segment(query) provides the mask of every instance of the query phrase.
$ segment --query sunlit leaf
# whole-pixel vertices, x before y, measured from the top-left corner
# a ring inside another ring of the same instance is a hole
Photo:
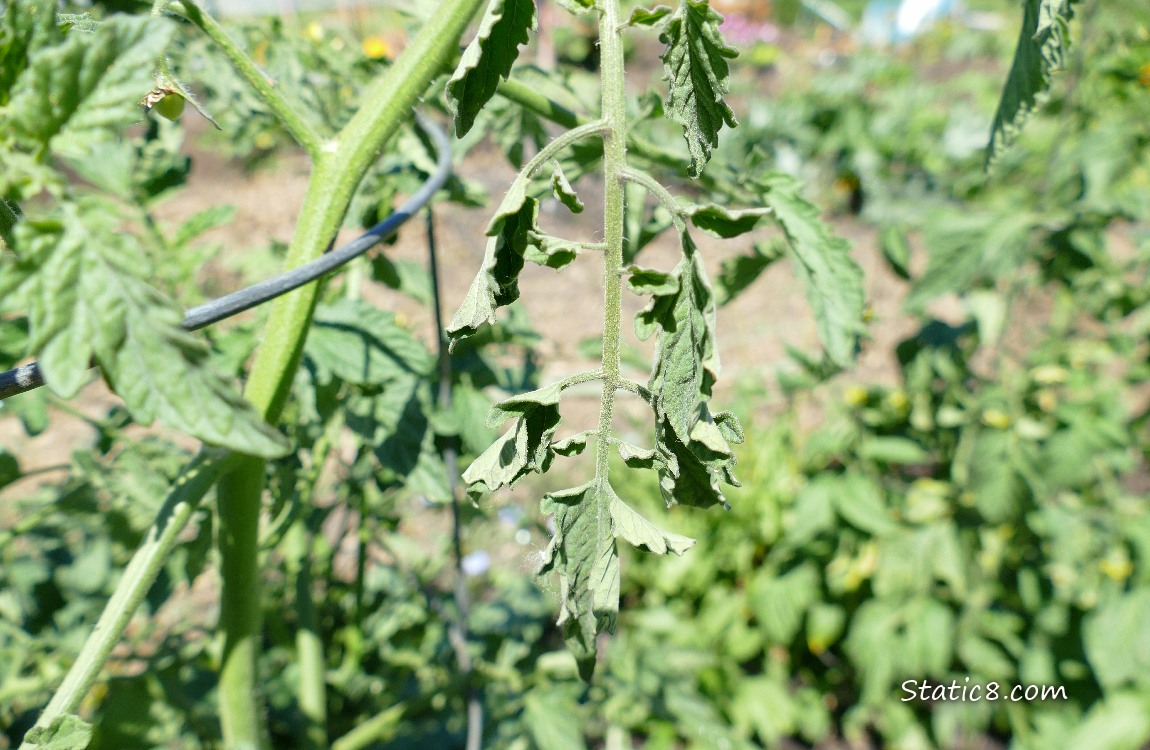
[[[996,113],[986,154],[986,162],[989,166],[1011,145],[1030,115],[1037,107],[1038,96],[1047,90],[1050,85],[1053,73],[1063,68],[1069,43],[1069,22],[1073,16],[1073,7],[1079,0],[1025,0],[1022,24],[1013,62]]]
[[[491,0],[484,14],[477,35],[465,50],[459,63],[446,88],[448,106],[454,120],[457,137],[461,137],[471,129],[479,112],[495,92],[500,80],[507,78],[518,55],[518,47],[528,41],[528,31],[537,28],[536,10],[533,0]]]
[[[733,112],[723,99],[729,88],[727,60],[736,56],[737,52],[725,42],[719,29],[722,17],[710,8],[706,0],[680,0],[677,9],[665,19],[659,39],[667,46],[662,57],[669,89],[665,105],[666,116],[683,126],[691,161],[688,173],[698,178],[718,143],[718,134],[723,125],[734,128],[737,124]]]

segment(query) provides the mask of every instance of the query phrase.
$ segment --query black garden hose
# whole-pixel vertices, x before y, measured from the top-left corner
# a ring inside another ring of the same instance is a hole
[[[430,201],[432,197],[446,182],[452,173],[451,144],[443,130],[433,122],[417,114],[416,122],[434,143],[437,151],[436,169],[413,195],[398,209],[354,240],[309,263],[186,311],[183,326],[189,330],[197,330],[255,307],[324,276],[364,253],[395,232]],[[29,391],[45,384],[37,361],[0,373],[0,400]]]

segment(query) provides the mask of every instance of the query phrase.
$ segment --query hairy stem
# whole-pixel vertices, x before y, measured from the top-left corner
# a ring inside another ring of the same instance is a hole
[[[314,167],[286,261],[289,269],[317,259],[335,237],[356,187],[386,141],[393,134],[422,93],[456,53],[460,36],[481,5],[481,0],[444,0],[398,59],[366,93],[363,105],[333,141],[325,142],[314,158]],[[264,708],[258,698],[256,666],[260,632],[260,574],[258,550],[258,522],[266,462],[246,456],[241,466],[222,483],[219,491],[222,593],[221,622],[225,645],[220,684],[220,706],[225,748],[250,750],[265,747]],[[276,299],[244,393],[268,422],[277,423],[291,387],[318,296],[319,284],[311,284]]]
[[[37,722],[35,727],[46,727],[63,715],[74,713],[98,676],[101,669],[134,613],[168,560],[180,534],[191,518],[201,501],[220,475],[234,466],[234,456],[204,449],[181,473],[152,525],[126,568],[95,626],[86,639],[77,658]],[[25,742],[20,748],[29,747]]]
[[[626,146],[627,128],[624,89],[624,63],[619,0],[603,0],[599,27],[601,54],[602,116],[606,126],[604,141],[605,222],[604,283],[605,308],[602,361],[603,388],[596,445],[596,477],[605,483],[608,474],[614,403],[620,377],[621,286],[622,282],[624,227],[624,187],[623,174],[626,167]]]
[[[290,100],[284,90],[277,88],[259,69],[256,64],[226,32],[219,23],[190,0],[179,0],[175,2],[156,0],[153,6],[154,13],[170,10],[184,17],[203,32],[225,55],[248,84],[299,144],[314,158],[319,154],[323,139],[317,126],[305,119],[306,108],[299,102]]]

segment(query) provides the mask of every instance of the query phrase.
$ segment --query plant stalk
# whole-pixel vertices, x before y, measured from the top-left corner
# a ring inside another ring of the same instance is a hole
[[[285,264],[291,269],[318,258],[336,235],[356,188],[387,139],[394,133],[433,78],[443,70],[457,52],[459,38],[481,5],[481,0],[444,0],[398,59],[368,91],[362,106],[334,140],[324,142],[314,158],[314,168]],[[265,472],[265,461],[246,456],[239,467],[221,483],[219,494],[222,592],[221,597],[221,625],[225,646],[220,682],[220,707],[225,747],[229,750],[257,750],[267,746],[263,705],[258,699],[256,663],[260,634],[260,571],[258,551],[258,523]],[[244,394],[267,421],[277,423],[295,375],[318,296],[319,284],[310,284],[275,300]]]
[[[604,139],[605,224],[604,283],[605,310],[602,361],[603,386],[598,431],[596,438],[596,478],[605,483],[608,477],[614,403],[620,380],[621,287],[622,281],[624,228],[624,172],[626,168],[626,148],[627,128],[624,89],[624,59],[621,32],[622,24],[618,0],[603,0],[599,28],[601,55],[602,117],[606,124]]]
[[[47,727],[57,718],[75,712],[97,678],[102,667],[178,542],[178,538],[202,500],[221,474],[228,471],[234,464],[234,456],[204,449],[189,464],[177,479],[155,520],[126,568],[94,627],[85,641],[76,660],[36,723],[35,727]],[[32,750],[26,742],[20,745],[21,750]]]

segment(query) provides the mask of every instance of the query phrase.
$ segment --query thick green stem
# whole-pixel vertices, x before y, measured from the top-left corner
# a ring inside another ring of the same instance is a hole
[[[458,39],[480,7],[482,0],[444,0],[400,57],[366,93],[362,107],[335,139],[324,143],[314,156],[314,168],[285,264],[291,269],[319,257],[336,235],[356,187],[388,138],[394,133],[433,78],[443,70],[458,50]],[[220,533],[222,590],[221,623],[225,643],[220,685],[220,707],[225,747],[231,750],[254,750],[265,746],[264,715],[258,696],[256,669],[260,612],[258,523],[265,470],[264,461],[245,457],[241,466],[220,485]],[[293,381],[318,296],[319,284],[310,284],[275,300],[264,335],[244,393],[268,422],[277,423]]]
[[[605,308],[602,362],[603,387],[596,446],[596,476],[601,481],[607,481],[615,395],[619,384],[620,360],[621,299],[624,229],[624,187],[623,174],[626,167],[626,146],[627,128],[624,89],[624,62],[619,4],[618,0],[603,0],[600,21],[602,116],[607,126],[604,141],[605,222],[604,282]]]
[[[234,466],[234,457],[205,449],[194,459],[180,475],[147,534],[126,568],[98,621],[86,640],[76,660],[36,723],[36,727],[46,727],[59,717],[75,712],[97,677],[103,665],[176,545],[180,534],[217,478]],[[31,747],[25,742],[21,749]]]
[[[226,750],[263,750],[269,746],[264,723],[262,703],[257,675],[257,663],[262,631],[262,611],[260,591],[260,561],[258,532],[264,475],[264,461],[253,457],[242,457],[236,469],[221,480],[218,492],[219,545],[222,587],[221,596],[220,629],[225,637],[219,683],[220,719]]]

